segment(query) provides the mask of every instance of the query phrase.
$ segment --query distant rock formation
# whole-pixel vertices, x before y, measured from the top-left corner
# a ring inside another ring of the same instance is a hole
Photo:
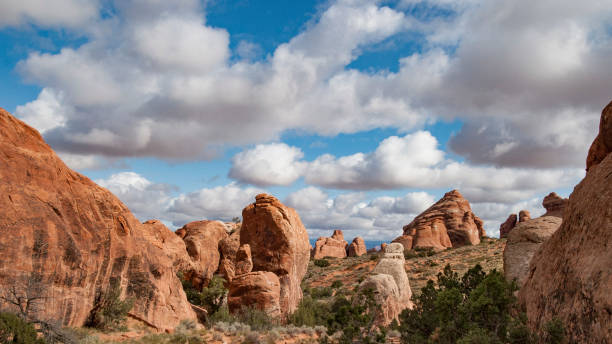
[[[612,102],[610,102],[604,109],[601,116],[598,134],[591,146],[588,153],[586,164],[586,170],[589,171],[593,167],[602,162],[612,151]]]
[[[204,220],[191,222],[187,224],[174,233],[184,240],[187,251],[194,264],[195,269],[184,271],[184,277],[191,282],[193,286],[199,289],[208,285],[214,273],[218,270],[220,261],[219,242],[228,237],[225,224],[219,221]]]
[[[334,230],[332,237],[319,237],[315,243],[314,251],[313,249],[312,253],[313,259],[319,259],[327,257],[340,258],[345,258],[347,255],[347,249],[348,243],[344,239],[343,234],[341,230]]]
[[[405,262],[404,253],[404,247],[398,243],[391,243],[385,247],[383,255],[370,275],[360,284],[359,288],[363,290],[369,288],[373,289],[376,303],[380,306],[380,311],[375,321],[376,325],[383,326],[388,326],[395,319],[397,320],[399,315],[404,309],[414,307],[410,299],[412,294],[409,282],[404,266]]]
[[[485,236],[482,220],[472,213],[469,202],[456,190],[449,191],[437,202],[418,216],[409,224],[403,227],[404,232],[402,237],[395,239],[394,242],[401,242],[411,246],[405,248],[410,249],[418,247],[431,247],[437,250],[442,250],[451,247],[457,247],[465,245],[475,245],[480,243],[480,238]],[[411,243],[406,236],[412,237]]]
[[[249,244],[251,251],[254,272],[271,272],[277,275],[280,283],[280,312],[283,317],[293,312],[302,298],[301,282],[306,272],[310,256],[308,235],[296,211],[284,205],[275,197],[265,194],[258,194],[255,203],[246,206],[242,213],[243,222],[240,231],[240,245]],[[230,291],[237,277],[237,275],[230,285]]]
[[[506,238],[508,234],[516,225],[518,221],[517,220],[518,218],[516,214],[511,214],[504,223],[501,224],[499,230],[500,234],[500,238]]]
[[[555,316],[563,322],[570,343],[612,343],[612,295],[610,288],[612,281],[612,156],[612,102],[602,112],[599,135],[591,147],[587,161],[588,172],[583,180],[574,188],[564,213],[562,226],[542,246],[534,256],[531,262],[528,276],[519,294],[519,301],[527,312],[528,324],[532,330],[541,331],[546,323]]]
[[[563,213],[566,207],[569,200],[566,198],[562,198],[554,192],[552,192],[544,198],[542,205],[546,209],[546,213],[542,216],[554,216],[562,218],[563,217]]]
[[[356,257],[361,256],[368,253],[367,252],[365,242],[363,238],[359,237],[355,237],[350,245],[349,244],[348,251],[348,256],[351,257]]]
[[[66,326],[82,326],[90,314],[97,296],[116,283],[123,287],[123,297],[132,297],[136,302],[128,314],[159,330],[174,329],[182,319],[196,320],[196,316],[187,300],[173,264],[181,259],[177,252],[179,243],[165,240],[168,233],[155,223],[141,224],[119,199],[84,176],[69,169],[45,142],[37,131],[0,108],[0,203],[0,293],[14,287],[23,293],[30,283],[35,283],[42,296],[35,317],[42,319],[53,319]],[[0,304],[3,309],[7,304]]]

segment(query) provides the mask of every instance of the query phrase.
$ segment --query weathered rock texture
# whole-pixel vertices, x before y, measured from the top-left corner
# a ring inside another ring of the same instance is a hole
[[[610,102],[604,109],[601,116],[598,136],[596,137],[589,150],[587,158],[586,166],[587,172],[591,167],[595,166],[605,159],[608,154],[612,151],[612,102]]]
[[[235,275],[239,275],[246,274],[252,271],[253,266],[250,247],[247,243],[241,246],[236,255],[235,268]]]
[[[559,196],[554,192],[552,192],[544,198],[542,205],[546,209],[546,213],[542,216],[554,216],[562,218],[565,207],[566,208],[568,200],[567,198],[563,198]]]
[[[136,299],[131,315],[160,330],[173,328],[183,319],[196,319],[173,268],[173,260],[158,239],[133,216],[126,206],[107,190],[68,168],[44,141],[37,131],[0,109],[0,224],[0,292],[6,292],[9,287],[23,288],[28,281],[38,284],[44,297],[39,305],[36,317],[57,320],[64,325],[82,326],[91,312],[97,294],[104,291],[113,283],[119,283],[123,288],[125,296]]]
[[[281,291],[281,287],[279,279],[277,275],[271,272],[256,271],[245,274],[238,275],[233,279],[229,289],[228,298],[228,306],[231,312],[236,313],[244,306],[255,307],[266,312],[270,317],[277,318],[281,316],[281,308],[280,303]]]
[[[365,254],[367,254],[367,252],[365,244],[364,239],[360,237],[355,237],[350,245],[349,244],[348,251],[348,256],[353,257],[361,256]]]
[[[393,240],[392,242],[394,243],[398,243],[402,244],[404,248],[411,249],[413,246],[413,235],[401,235]]]
[[[438,250],[442,250],[450,247],[457,247],[465,245],[474,245],[479,243],[481,238],[485,233],[482,220],[473,214],[469,202],[456,190],[449,191],[437,202],[418,216],[409,224],[403,227],[403,236],[410,236],[413,238],[411,247],[405,247],[408,249],[419,247],[432,247]],[[408,243],[405,237],[400,240],[404,243]]]
[[[519,301],[525,308],[529,325],[533,330],[542,331],[545,323],[555,316],[563,322],[570,342],[587,343],[612,343],[612,337],[612,266],[612,155],[608,149],[612,147],[611,108],[609,104],[602,114],[602,120],[598,140],[604,141],[608,154],[596,164],[591,160],[586,177],[575,187],[565,210],[561,227],[541,248],[533,257],[526,281],[519,293]]]
[[[500,238],[504,238],[507,237],[509,232],[516,226],[517,222],[517,215],[515,214],[511,214],[505,222],[500,225],[500,230],[499,228],[500,234]]]
[[[228,237],[224,239],[219,242],[219,250],[221,257],[218,273],[226,279],[226,281],[231,282],[235,275],[234,266],[234,262],[236,258],[236,254],[240,246],[240,227],[239,227]]]
[[[410,300],[412,294],[407,275],[404,266],[405,261],[404,254],[404,247],[398,243],[391,243],[385,247],[383,255],[370,275],[360,284],[360,288],[372,288],[377,303],[381,309],[375,321],[377,325],[386,326],[390,324],[394,319],[398,319],[399,314],[406,308],[412,308],[413,304]]]
[[[529,220],[520,223],[510,231],[503,254],[504,270],[505,277],[509,282],[516,278],[518,286],[522,285],[528,274],[529,270],[529,264],[533,256],[544,242],[548,240],[561,224],[561,218],[554,216],[545,216]]]
[[[256,195],[256,202],[245,207],[242,213],[243,222],[240,232],[240,245],[248,244],[251,249],[253,265],[253,271],[267,271],[272,272],[278,276],[280,283],[280,308],[282,316],[293,313],[302,297],[301,282],[306,272],[310,256],[308,235],[297,213],[293,208],[287,207],[274,197],[266,194]]]
[[[519,223],[527,221],[531,219],[530,212],[526,210],[521,210],[519,213]]]
[[[142,224],[143,226],[143,235],[150,243],[163,251],[173,263],[174,267],[179,271],[187,271],[195,268],[194,264],[188,254],[186,248],[184,241],[168,228],[159,220],[148,220]]]
[[[332,237],[319,237],[315,243],[315,246],[312,255],[314,259],[320,259],[326,257],[341,258],[345,258],[347,255],[347,249],[348,243],[344,239],[343,234],[341,230],[334,230]]]
[[[194,287],[201,288],[208,285],[214,273],[218,270],[220,261],[219,242],[228,237],[225,224],[219,221],[214,221],[205,220],[201,221],[195,221],[187,224],[180,229],[175,233],[184,240],[188,254],[190,256],[195,268],[183,272],[186,279],[190,281]]]

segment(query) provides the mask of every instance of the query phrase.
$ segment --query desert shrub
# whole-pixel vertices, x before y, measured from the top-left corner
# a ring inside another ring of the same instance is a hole
[[[436,252],[433,247],[418,247],[414,248],[414,250],[420,258],[421,257],[427,257],[432,256],[436,254]]]
[[[559,344],[564,343],[565,339],[565,330],[563,324],[561,320],[555,317],[544,325],[544,336],[543,341],[548,344]]]
[[[265,311],[252,307],[242,307],[235,316],[237,321],[244,324],[249,325],[252,330],[259,331],[264,330],[268,330],[278,324],[278,320],[274,319],[267,315]]]
[[[323,326],[327,324],[327,317],[331,311],[328,303],[319,302],[309,295],[305,295],[302,299],[295,312],[289,316],[289,323],[298,326],[309,326],[313,327],[318,325]]]
[[[415,300],[415,308],[401,312],[399,329],[404,343],[426,343],[435,338],[436,343],[460,343],[467,344],[490,343],[502,343],[527,344],[532,343],[534,338],[525,325],[525,316],[519,313],[513,293],[517,290],[516,284],[507,282],[502,273],[495,270],[485,273],[478,264],[466,272],[461,278],[447,265],[443,272],[439,273],[436,284],[430,280]],[[520,314],[513,318],[512,314]]]
[[[6,312],[0,312],[0,343],[30,344],[43,344],[46,342],[37,336],[37,333],[33,325],[22,319],[14,314]]]
[[[343,286],[343,282],[339,280],[335,280],[331,285],[331,288],[335,289],[340,288]]]
[[[192,304],[205,308],[208,312],[208,314],[214,314],[220,309],[224,301],[228,291],[224,286],[225,280],[219,276],[213,276],[207,287],[203,287],[201,291],[197,289],[179,273],[179,277],[181,281],[188,300]]]
[[[220,322],[229,323],[235,322],[236,318],[231,314],[230,313],[228,308],[227,305],[223,305],[214,313],[209,316],[207,320],[208,321],[208,325],[209,327]]]
[[[322,268],[327,267],[331,264],[330,263],[327,259],[318,259],[314,260],[314,265]]]
[[[312,288],[308,288],[304,290],[304,293],[311,296],[314,299],[328,298],[332,296],[333,292],[332,288],[328,287],[314,287]]]
[[[121,297],[122,291],[118,280],[113,280],[109,288],[106,292],[98,292],[94,301],[94,305],[85,326],[96,328],[102,330],[111,330],[120,328],[125,322],[128,312],[133,306],[133,299],[122,300]]]
[[[406,249],[405,251],[404,249],[404,256],[406,260],[409,260],[415,258],[419,256],[414,250],[410,249]]]
[[[372,261],[378,260],[379,256],[378,258],[378,254],[373,254],[369,256],[369,260]]]
[[[246,344],[259,344],[260,342],[259,335],[257,332],[251,331],[246,334],[243,342],[241,343]]]

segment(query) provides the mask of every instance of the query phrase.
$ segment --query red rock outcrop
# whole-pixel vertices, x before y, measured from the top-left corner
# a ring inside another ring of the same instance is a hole
[[[255,307],[266,312],[270,317],[277,318],[281,316],[281,307],[280,303],[281,293],[281,283],[278,276],[272,272],[258,271],[238,275],[233,279],[229,289],[228,298],[228,304],[229,310],[233,313],[239,312],[244,306]]]
[[[412,249],[413,245],[413,241],[414,237],[411,235],[401,235],[393,240],[392,243],[398,243],[402,244],[403,247],[408,249]]]
[[[312,255],[314,259],[319,259],[327,257],[340,258],[345,258],[347,255],[347,249],[348,243],[344,239],[343,234],[341,230],[334,230],[332,237],[319,237],[315,243],[315,247],[312,251]]]
[[[561,224],[561,218],[554,216],[544,216],[537,218],[528,220],[520,223],[510,231],[503,253],[504,275],[508,281],[516,280],[519,287],[523,284],[529,272],[529,265],[532,258],[537,251],[558,229]]]
[[[195,268],[193,263],[187,252],[185,242],[168,228],[159,220],[148,220],[142,224],[143,226],[143,236],[153,245],[161,249],[173,263],[174,267],[179,271],[187,271]]]
[[[500,225],[500,229],[499,230],[500,234],[500,238],[504,238],[508,236],[508,234],[517,224],[517,220],[518,218],[516,214],[511,214],[505,222]]]
[[[376,302],[380,307],[380,311],[377,315],[375,321],[376,325],[381,326],[388,326],[394,319],[397,320],[399,315],[404,309],[413,307],[411,300],[412,293],[407,275],[405,269],[404,247],[398,243],[391,243],[385,247],[384,251],[381,258],[372,272],[360,285],[360,288],[373,288]]]
[[[609,149],[605,157],[599,159],[597,163],[589,159],[588,171],[585,177],[574,189],[565,210],[561,227],[542,246],[534,256],[531,262],[527,279],[519,292],[519,300],[526,311],[529,326],[536,331],[542,331],[546,323],[554,317],[559,318],[565,326],[568,342],[587,343],[612,343],[612,294],[609,289],[612,284],[612,157]],[[602,114],[602,122],[597,140],[606,142],[606,147],[610,149],[612,141],[611,116],[612,108],[609,104]]]
[[[22,288],[28,282],[36,282],[43,294],[35,318],[56,320],[66,326],[82,326],[92,310],[97,295],[108,289],[111,284],[118,283],[123,287],[124,297],[134,297],[135,303],[130,315],[159,330],[172,329],[183,319],[195,320],[196,316],[187,300],[173,265],[172,253],[165,252],[164,244],[134,217],[125,205],[107,190],[97,185],[86,177],[69,169],[45,142],[37,131],[0,108],[0,202],[0,292],[5,292],[10,287]]]
[[[252,253],[253,271],[267,271],[272,272],[278,276],[280,283],[280,308],[282,316],[293,313],[302,297],[301,282],[306,272],[310,256],[308,234],[295,210],[282,204],[279,200],[272,196],[265,194],[256,195],[256,202],[244,208],[242,214],[243,222],[240,231],[240,245],[249,244]]]
[[[224,239],[219,242],[219,251],[221,255],[221,260],[219,264],[219,268],[218,273],[226,279],[226,281],[231,282],[231,281],[235,275],[234,268],[234,262],[236,258],[236,254],[240,246],[240,227],[237,227],[234,232]]]
[[[353,257],[361,256],[365,254],[367,254],[367,252],[365,244],[364,239],[360,237],[355,237],[350,245],[349,244],[348,251],[348,256]]]
[[[185,243],[187,251],[194,265],[195,269],[191,269],[183,272],[186,279],[190,281],[194,287],[199,288],[207,286],[213,275],[218,270],[220,261],[219,242],[228,237],[225,224],[219,221],[214,221],[204,220],[202,221],[195,221],[187,224],[180,229],[176,231],[177,235],[182,238]]]
[[[586,164],[587,171],[589,171],[591,167],[595,166],[605,159],[608,154],[612,151],[612,102],[610,102],[604,109],[601,116],[598,134],[591,146],[588,153]]]
[[[434,249],[441,250],[451,247],[457,247],[465,245],[474,245],[479,243],[481,238],[485,233],[482,220],[473,214],[469,202],[456,190],[449,191],[437,202],[418,216],[409,224],[405,226],[403,236],[412,236],[412,247],[406,247],[408,250],[416,247],[433,247]],[[408,244],[407,238],[397,239]]]
[[[235,275],[240,275],[248,273],[252,271],[253,266],[250,247],[248,244],[243,244],[239,249],[236,255],[235,268]]]
[[[550,216],[563,217],[563,212],[566,207],[568,202],[568,198],[563,198],[559,196],[554,192],[552,192],[544,198],[542,205],[546,209],[546,213],[542,216]]]
[[[527,221],[531,219],[530,212],[526,210],[521,210],[519,213],[519,223]]]

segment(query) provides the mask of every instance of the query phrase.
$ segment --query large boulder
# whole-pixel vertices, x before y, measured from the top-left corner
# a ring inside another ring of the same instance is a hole
[[[512,229],[516,226],[518,218],[516,214],[511,214],[504,223],[501,224],[499,230],[500,234],[500,238],[506,238]]]
[[[277,318],[281,316],[281,308],[280,304],[281,292],[281,287],[279,277],[272,272],[256,271],[238,275],[233,279],[228,292],[228,305],[230,312],[235,313],[240,311],[242,307],[253,307],[262,310],[272,318]]]
[[[599,132],[591,146],[588,153],[586,165],[587,172],[591,167],[595,166],[605,159],[608,154],[612,151],[612,101],[603,109],[599,127]]]
[[[280,308],[283,316],[290,314],[296,309],[302,297],[301,282],[306,272],[310,258],[310,249],[308,234],[295,210],[282,204],[279,200],[272,196],[265,194],[256,195],[256,202],[244,208],[242,214],[243,222],[240,231],[240,245],[249,244],[252,253],[253,271],[269,271],[277,275],[280,281]]]
[[[184,241],[168,228],[159,220],[148,220],[142,224],[143,226],[143,236],[153,245],[161,249],[173,263],[174,267],[179,271],[187,271],[195,268],[194,264],[187,252],[186,246]]]
[[[351,257],[356,257],[361,256],[368,253],[367,252],[365,242],[363,238],[359,237],[355,237],[350,245],[349,244],[347,255]]]
[[[165,247],[148,228],[140,223],[122,202],[107,190],[97,185],[86,177],[69,169],[45,142],[37,131],[0,108],[0,222],[0,293],[6,293],[11,287],[21,294],[34,284],[41,295],[30,295],[39,297],[33,318],[56,320],[65,326],[82,326],[92,311],[96,298],[114,284],[121,285],[124,297],[134,298],[135,303],[129,314],[158,330],[172,329],[183,319],[195,320],[196,316],[187,300],[173,265],[175,256],[164,251]],[[0,309],[9,306],[0,304]]]
[[[229,236],[223,239],[219,243],[219,250],[221,258],[219,265],[218,273],[225,278],[226,281],[231,282],[231,281],[235,275],[234,266],[234,262],[236,258],[236,254],[240,246],[240,228],[242,227],[237,227]]]
[[[331,237],[319,237],[315,243],[315,246],[312,252],[313,259],[319,259],[327,257],[340,258],[345,258],[347,255],[347,249],[348,243],[344,239],[343,234],[341,230],[335,230]]]
[[[531,262],[528,276],[519,294],[519,300],[526,311],[529,326],[536,331],[541,331],[546,323],[554,317],[559,318],[564,324],[569,343],[612,343],[612,294],[609,289],[612,284],[612,157],[609,150],[612,146],[612,103],[603,110],[598,140],[604,142],[608,153],[595,164],[591,160],[586,176],[574,189],[564,212],[562,225],[534,256]]]
[[[519,213],[519,223],[527,221],[531,219],[531,216],[529,211],[525,210],[521,210]]]
[[[193,286],[199,289],[208,285],[214,273],[218,270],[220,261],[219,242],[228,237],[225,224],[219,221],[214,221],[205,220],[191,222],[176,231],[177,235],[182,238],[185,243],[187,251],[193,263],[194,269],[183,271],[185,278],[191,282]]]
[[[409,282],[404,266],[405,262],[404,253],[404,247],[399,243],[391,243],[385,247],[382,256],[371,273],[360,285],[360,289],[372,288],[378,305],[382,308],[375,320],[376,324],[382,326],[387,326],[395,319],[397,320],[400,313],[407,308],[412,308],[411,298],[412,294]]]
[[[403,227],[403,236],[412,236],[412,246],[405,249],[410,249],[418,247],[431,247],[438,250],[442,250],[451,247],[457,247],[465,245],[474,245],[479,243],[481,237],[485,236],[482,220],[472,213],[469,202],[456,190],[449,191],[437,202],[418,216],[409,224]],[[408,243],[408,240],[401,238],[402,243]]]
[[[544,242],[548,240],[561,224],[561,218],[554,216],[545,216],[518,223],[508,235],[506,245],[503,252],[504,273],[507,280],[511,281],[516,279],[518,286],[523,284],[529,272],[529,264],[533,256]]]

